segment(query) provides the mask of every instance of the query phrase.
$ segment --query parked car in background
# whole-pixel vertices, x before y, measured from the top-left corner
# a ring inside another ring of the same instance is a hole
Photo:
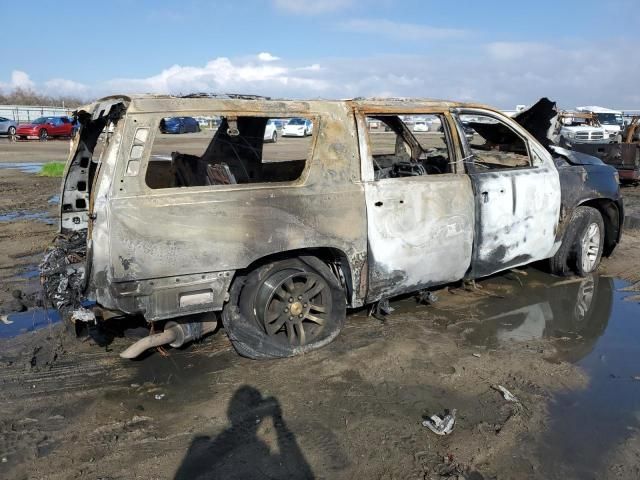
[[[200,126],[197,120],[192,117],[169,117],[162,119],[160,127],[160,132],[167,134],[179,134],[200,132]]]
[[[428,132],[429,128],[426,122],[424,121],[416,121],[413,126],[413,131],[416,132]]]
[[[272,119],[269,119],[266,125],[264,135],[264,141],[267,142],[276,143],[278,136],[277,129],[278,129],[276,121]]]
[[[16,134],[17,122],[4,117],[0,117],[0,135],[7,135],[12,136]]]
[[[570,147],[576,144],[583,144],[590,143],[599,144],[610,143],[609,135],[599,122],[597,116],[591,112],[579,112],[561,111],[558,115],[559,120],[558,124],[560,140],[560,145]]]
[[[40,117],[30,122],[31,123],[17,125],[16,134],[21,139],[37,137],[41,140],[45,140],[51,137],[67,137],[72,138],[76,131],[76,128],[73,120],[67,117]]]
[[[282,132],[282,136],[292,136],[305,137],[311,135],[313,131],[313,125],[311,121],[307,119],[299,118],[292,118],[284,127]]]
[[[624,127],[624,119],[621,111],[595,106],[582,106],[575,109],[580,112],[591,113],[596,117],[601,127],[605,130],[606,134],[605,139],[621,141],[620,136]]]

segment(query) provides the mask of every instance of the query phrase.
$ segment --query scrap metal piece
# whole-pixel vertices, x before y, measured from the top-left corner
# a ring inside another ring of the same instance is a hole
[[[416,295],[417,301],[421,304],[432,305],[438,301],[438,296],[434,292],[427,290],[420,290]]]
[[[453,409],[451,412],[445,411],[445,415],[442,417],[435,415],[430,416],[430,417],[422,422],[422,425],[430,429],[434,433],[438,435],[447,435],[451,433],[454,427],[457,410]]]
[[[380,300],[371,305],[367,316],[371,316],[384,323],[386,321],[385,316],[390,315],[395,309],[389,305],[389,300],[385,298]]]
[[[510,402],[514,402],[519,403],[519,401],[517,397],[504,387],[500,385],[493,385],[490,387],[501,393],[504,399]]]

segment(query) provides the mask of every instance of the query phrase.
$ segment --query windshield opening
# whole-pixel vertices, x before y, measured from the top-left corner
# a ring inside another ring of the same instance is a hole
[[[295,119],[291,119],[288,123],[288,125],[303,125],[305,124],[305,120],[300,118],[293,118]]]
[[[30,123],[35,124],[42,124],[46,123],[47,119],[46,117],[40,117]]]
[[[623,120],[622,115],[613,113],[598,113],[597,116],[600,123],[604,125],[623,125]]]

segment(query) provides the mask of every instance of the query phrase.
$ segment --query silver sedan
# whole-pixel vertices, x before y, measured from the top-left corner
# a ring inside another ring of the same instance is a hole
[[[0,117],[0,135],[7,135],[14,136],[16,132],[17,122],[4,117]]]

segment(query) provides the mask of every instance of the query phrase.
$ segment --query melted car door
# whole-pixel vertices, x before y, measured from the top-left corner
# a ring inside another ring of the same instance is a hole
[[[515,122],[497,113],[478,109],[457,110],[458,128],[466,150],[465,165],[473,184],[475,196],[476,226],[472,271],[472,277],[481,277],[512,267],[550,257],[554,252],[555,240],[560,210],[560,186],[558,173],[548,152],[521,127]]]
[[[362,172],[366,200],[368,244],[368,291],[367,298],[369,302],[433,285],[461,279],[470,266],[473,237],[474,212],[472,187],[468,176],[453,172],[449,152],[453,151],[447,129],[443,131],[435,130],[418,141],[398,116],[371,115],[365,118],[358,118]],[[375,130],[369,129],[370,125],[376,125]],[[377,127],[379,121],[385,128]]]

